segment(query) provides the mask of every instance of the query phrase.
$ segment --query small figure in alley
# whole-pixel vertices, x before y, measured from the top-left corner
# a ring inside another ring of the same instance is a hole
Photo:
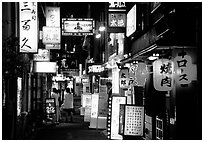
[[[65,92],[64,93],[64,101],[61,107],[63,110],[64,111],[66,112],[66,122],[68,122],[68,116],[72,117],[69,119],[71,119],[70,122],[73,122],[73,109],[74,111],[73,102],[73,92],[72,94],[70,88],[66,88]]]
[[[59,102],[59,98],[60,96],[56,88],[53,88],[53,90],[51,94],[51,97],[54,98],[55,98],[56,112],[56,122],[58,123],[59,122],[60,114]]]

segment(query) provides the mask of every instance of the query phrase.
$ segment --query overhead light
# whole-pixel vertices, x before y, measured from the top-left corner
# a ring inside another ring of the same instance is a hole
[[[153,60],[155,60],[159,58],[159,54],[157,53],[158,54],[153,53],[153,55],[148,57],[148,59],[152,61]]]
[[[99,27],[99,31],[102,31],[100,32],[105,31],[105,26],[103,25]]]
[[[96,38],[100,38],[101,36],[101,34],[99,32],[97,35],[96,33]]]

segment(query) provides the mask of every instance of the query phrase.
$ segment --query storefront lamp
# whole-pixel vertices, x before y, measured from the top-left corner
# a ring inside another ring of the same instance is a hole
[[[101,35],[99,31],[96,31],[95,37],[98,39],[102,36]]]
[[[101,34],[96,34],[96,37],[97,39],[101,37]]]
[[[99,27],[99,31],[102,31],[100,32],[105,31],[105,26],[103,25]]]

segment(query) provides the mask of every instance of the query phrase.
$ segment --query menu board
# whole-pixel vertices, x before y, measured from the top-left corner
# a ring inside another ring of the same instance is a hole
[[[55,99],[53,98],[47,98],[46,101],[46,113],[49,114],[54,114],[56,112],[55,103]]]
[[[141,106],[125,105],[125,118],[124,131],[124,135],[137,136],[143,136],[144,119],[144,108],[145,107]]]
[[[120,104],[126,104],[126,97],[120,96],[113,96],[112,98],[111,117],[111,131],[110,136],[111,134],[110,138],[113,139],[123,139],[123,136],[119,134],[119,118]]]

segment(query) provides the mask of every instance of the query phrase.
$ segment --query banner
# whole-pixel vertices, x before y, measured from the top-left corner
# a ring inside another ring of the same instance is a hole
[[[19,52],[26,53],[36,53],[38,48],[38,19],[37,15],[38,11],[37,10],[37,2],[19,2],[19,15],[20,29],[19,27],[20,35],[20,47]]]

